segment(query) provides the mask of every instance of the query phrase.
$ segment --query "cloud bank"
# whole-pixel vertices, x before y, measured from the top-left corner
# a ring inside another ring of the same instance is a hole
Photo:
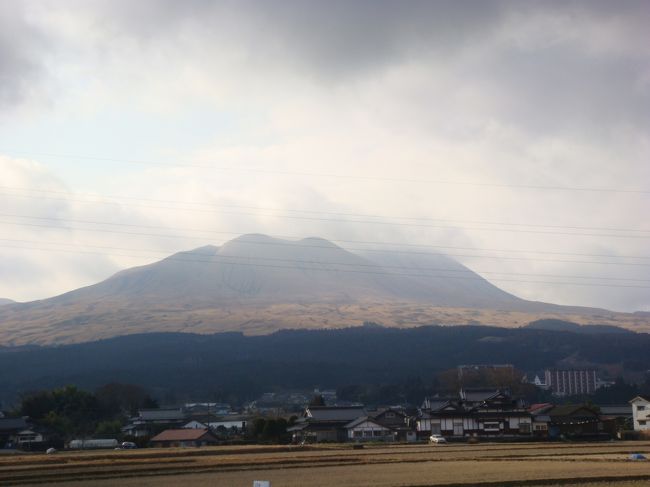
[[[27,218],[4,216],[3,236],[69,249],[68,259],[52,258],[52,251],[8,248],[0,249],[1,296],[17,299],[40,298],[97,280],[124,266],[147,262],[166,252],[224,241],[238,233],[255,231],[294,237],[316,235],[340,240],[421,244],[437,252],[443,248],[505,289],[526,298],[627,310],[649,309],[648,194],[634,191],[650,189],[650,67],[645,31],[650,15],[647,2],[317,2],[27,1],[0,5],[0,160],[3,188],[1,199],[7,214],[58,219],[68,230],[26,226]],[[618,191],[563,190],[557,188],[600,188]],[[72,253],[71,243],[88,254]]]

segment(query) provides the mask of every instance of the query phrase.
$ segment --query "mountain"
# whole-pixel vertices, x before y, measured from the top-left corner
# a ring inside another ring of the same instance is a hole
[[[361,299],[397,299],[423,302],[443,306],[513,306],[526,302],[499,289],[457,262],[442,256],[396,256],[386,252],[365,256],[356,255],[324,239],[309,238],[298,241],[290,241],[255,234],[242,236],[228,242],[221,247],[207,246],[190,251],[177,253],[157,263],[125,270],[100,283],[53,298],[53,303],[73,303],[82,300],[98,300],[117,297],[144,302],[158,302],[162,299],[190,303],[229,303],[234,300],[270,303],[356,302]]]
[[[284,328],[338,328],[373,321],[392,326],[404,327],[428,324],[495,324],[507,326],[520,326],[538,318],[558,318],[584,323],[596,322],[633,328],[650,324],[647,317],[616,314],[604,310],[566,307],[523,300],[501,290],[458,262],[444,256],[409,253],[369,251],[357,255],[319,237],[290,241],[254,234],[239,237],[220,246],[207,246],[175,254],[155,263],[124,270],[99,283],[44,300],[0,307],[0,345],[51,344],[78,342],[142,332],[180,332],[212,333],[220,331],[242,331],[248,334],[261,334]]]
[[[4,298],[0,298],[0,306],[9,304],[13,304],[15,302],[12,300]]]

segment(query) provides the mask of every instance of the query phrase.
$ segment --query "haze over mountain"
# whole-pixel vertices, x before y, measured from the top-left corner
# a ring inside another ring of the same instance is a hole
[[[369,250],[362,255],[352,253],[324,239],[314,237],[292,242],[251,233],[237,238],[219,247],[207,246],[175,254],[156,263],[124,270],[99,283],[48,299],[6,306],[0,311],[0,344],[68,343],[148,331],[190,331],[202,333],[231,330],[253,333],[265,333],[282,328],[321,328],[357,325],[367,320],[394,326],[410,326],[435,323],[455,324],[476,323],[510,325],[526,324],[534,313],[579,314],[578,322],[591,322],[596,314],[604,321],[615,315],[603,310],[560,306],[523,300],[501,290],[453,259],[444,256]],[[639,325],[649,321],[637,316],[636,321],[616,321],[622,325]]]
[[[284,240],[251,233],[232,240],[220,247],[207,246],[175,254],[157,263],[125,270],[100,283],[54,298],[54,302],[63,303],[75,302],[81,299],[98,299],[120,296],[126,299],[148,302],[164,299],[189,303],[199,302],[222,303],[234,300],[279,303],[352,302],[364,299],[394,299],[420,301],[443,306],[492,307],[521,305],[524,301],[502,291],[456,261],[443,256],[410,256],[387,252],[369,253],[360,257],[322,238],[306,238],[299,241]]]
[[[14,301],[10,299],[4,298],[0,298],[0,306],[14,303]]]

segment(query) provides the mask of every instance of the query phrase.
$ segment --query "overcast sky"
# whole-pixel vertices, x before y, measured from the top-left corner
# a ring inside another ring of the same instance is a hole
[[[289,237],[322,236],[349,248],[362,248],[361,241],[432,252],[447,252],[506,290],[528,299],[632,311],[650,309],[650,58],[648,32],[650,5],[647,1],[502,2],[494,1],[170,1],[5,0],[0,5],[0,296],[22,301],[52,296],[105,278],[120,269],[157,260],[174,251],[223,242],[242,233],[257,232]]]

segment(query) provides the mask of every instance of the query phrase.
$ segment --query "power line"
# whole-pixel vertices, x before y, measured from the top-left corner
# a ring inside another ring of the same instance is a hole
[[[197,202],[187,202],[176,200],[168,200],[112,195],[97,195],[87,194],[87,196],[106,198],[118,200],[123,199],[173,204],[200,206],[205,208],[184,208],[176,206],[132,205],[138,207],[182,211],[217,213],[218,214],[228,213],[221,210],[217,211],[218,208],[231,208],[279,212],[371,218],[390,220],[406,220],[412,222],[422,221],[435,222],[457,222],[473,224],[519,227],[562,229],[596,231],[650,233],[650,229],[640,229],[601,227],[590,227],[570,225],[554,225],[514,222],[507,222],[421,217],[394,216],[344,212],[332,212],[317,210],[306,210],[225,204],[209,204]],[[123,206],[123,202],[113,201],[81,200],[69,192],[63,191],[32,189],[0,186],[0,189],[15,191],[25,191],[41,193],[64,195],[66,198],[57,198],[49,196],[8,193],[0,193],[13,197],[46,199],[58,201],[73,201],[78,203],[114,205]],[[335,221],[359,223],[393,224],[400,225],[399,223],[376,221],[362,221],[334,219],[323,219],[327,221]],[[274,214],[234,213],[239,214],[261,216],[272,216],[282,218],[316,219],[315,218],[278,215]],[[402,225],[417,225],[414,223]],[[487,230],[483,227],[478,230]]]
[[[650,266],[650,264],[623,262],[605,262],[562,259],[545,259],[507,256],[494,256],[463,254],[408,251],[389,249],[347,248],[351,250],[366,252],[391,252],[405,254],[436,255],[475,258],[484,258],[502,260],[514,260],[527,261],[571,263],[605,265],[636,266]],[[55,225],[50,225],[33,223],[0,221],[0,224],[41,228],[50,228],[58,230],[80,231],[106,233],[162,238],[179,239],[190,239],[212,242],[212,238],[195,236],[123,231],[110,229],[96,228],[63,227]],[[235,235],[241,235],[241,233],[214,231],[202,231],[208,233]],[[299,245],[299,244],[276,242],[264,242],[263,245]],[[138,225],[111,223],[102,223],[106,225],[139,227]],[[331,249],[329,246],[305,245],[300,245],[305,247]],[[67,220],[48,218],[50,220],[66,222],[75,220]]]
[[[220,172],[238,172],[323,178],[360,180],[373,181],[396,182],[419,184],[433,184],[478,187],[535,190],[570,191],[577,192],[636,194],[650,194],[650,190],[646,189],[576,187],[562,186],[522,184],[487,183],[468,181],[438,180],[432,179],[408,178],[352,175],[348,174],[320,173],[252,168],[217,166],[202,164],[179,163],[173,164],[142,160],[110,158],[82,155],[47,153],[28,151],[4,151],[6,153],[14,153],[34,156],[89,160],[111,162],[167,168],[190,168],[207,169]]]
[[[650,282],[650,279],[623,278],[594,276],[574,275],[540,274],[505,272],[464,269],[435,268],[416,266],[388,265],[373,263],[357,263],[341,262],[311,261],[268,257],[250,256],[245,257],[221,255],[216,256],[212,253],[202,253],[194,251],[181,251],[174,254],[184,254],[201,255],[221,259],[247,259],[284,262],[302,264],[325,265],[370,268],[395,269],[460,273],[523,276],[584,279],[620,281]],[[169,256],[169,252],[152,249],[139,249],[81,244],[84,247],[110,250],[144,252]],[[33,244],[42,244],[42,241],[37,241],[13,239],[0,239],[0,241]],[[75,245],[56,242],[44,242],[50,245],[54,245],[70,247],[76,247]],[[142,257],[126,254],[107,254],[112,256],[133,257]],[[68,251],[63,249],[31,248],[37,250]],[[85,253],[93,253],[104,255],[98,252],[92,252],[78,251]],[[262,242],[249,242],[255,246]],[[23,248],[21,247],[12,247],[8,248]]]
[[[490,283],[482,277],[471,277],[404,273],[382,272],[374,272],[363,270],[339,269],[329,269],[313,267],[307,270],[322,272],[347,273],[377,275],[387,275],[407,277],[425,277],[437,279],[454,279],[480,281]],[[589,283],[558,281],[541,281],[494,278],[493,281],[504,282],[562,285],[597,287],[650,289],[650,286],[645,286],[621,284],[611,284]],[[304,269],[298,269],[294,266],[288,266],[269,264],[258,264],[247,262],[216,262],[212,260],[188,259],[182,259],[177,256],[169,256],[166,260],[196,263],[244,266],[264,268],[268,268],[298,270],[306,270]],[[54,249],[32,248],[29,250],[55,251],[77,253],[74,251],[67,251],[64,249]],[[340,264],[316,263],[320,265],[342,265]],[[98,252],[84,252],[82,253],[98,254]],[[11,248],[25,249],[24,246]]]
[[[533,250],[501,249],[491,249],[472,247],[454,247],[423,244],[418,244],[387,242],[375,242],[334,239],[330,239],[331,241],[347,243],[385,245],[393,245],[413,247],[424,247],[503,252],[529,253],[559,255],[570,255],[596,257],[607,257],[639,259],[650,259],[650,256],[628,256],[622,255],[614,256],[607,254],[592,254]],[[604,227],[588,227],[554,226],[514,223],[481,222],[475,221],[474,223],[533,226],[555,228],[570,228],[588,230],[598,230],[644,232],[650,232],[650,230],[603,228]],[[146,201],[152,201],[198,205],[216,207],[231,207],[255,209],[264,209],[261,207],[254,207],[238,205],[207,205],[203,203],[173,201],[175,200],[163,200],[122,196],[108,196],[112,198],[122,198]],[[348,213],[324,212],[308,210],[287,209],[282,211],[288,211],[306,213],[313,213],[362,216],[377,218],[392,218],[435,221],[436,219],[424,218],[396,217]],[[220,213],[215,211],[190,208],[177,208],[143,205],[137,205],[143,207],[161,209],[177,209],[181,211],[207,211]],[[23,188],[10,188],[16,190],[33,191],[62,194],[71,194],[63,191],[33,190]],[[65,198],[51,198],[46,196],[16,195],[11,196],[45,198],[60,201],[69,201]],[[110,201],[85,201],[91,203],[118,205],[122,207],[122,203]],[[233,235],[239,235],[242,233],[230,232],[221,232]],[[288,236],[283,238],[293,239],[301,237]],[[438,221],[462,221],[460,220],[444,220],[438,219]],[[9,187],[0,185],[0,189]],[[149,227],[153,228],[169,228],[167,227]]]
[[[641,239],[650,239],[650,234],[646,235],[599,234],[597,233],[585,233],[550,231],[498,228],[475,228],[458,225],[439,225],[404,223],[400,223],[366,220],[345,220],[330,218],[322,218],[287,215],[262,215],[254,213],[230,212],[220,212],[227,214],[261,216],[267,216],[291,219],[313,221],[322,221],[343,223],[370,224],[426,228],[449,229],[455,229],[520,233],[553,235],[589,237],[614,238]],[[31,219],[51,219],[44,217],[39,217],[6,213],[0,213],[0,216]],[[76,222],[110,225],[117,225],[113,223],[109,223],[90,221],[78,221]],[[186,229],[189,231],[201,231],[196,229]]]

